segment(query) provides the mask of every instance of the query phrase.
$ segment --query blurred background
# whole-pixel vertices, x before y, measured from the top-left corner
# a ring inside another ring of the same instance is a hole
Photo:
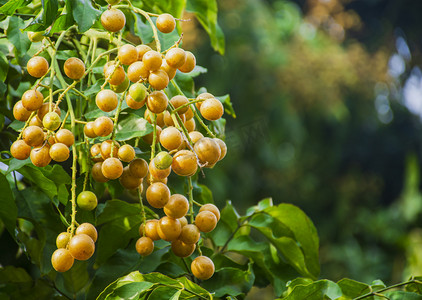
[[[195,22],[184,22],[184,47],[193,49],[200,65],[208,66],[208,73],[200,76],[196,83],[214,87],[210,92],[216,95],[230,94],[238,118],[227,117],[226,141],[229,148],[227,158],[204,180],[213,191],[215,200],[220,207],[229,198],[241,212],[264,197],[273,197],[274,203],[289,202],[299,206],[311,217],[319,232],[322,270],[321,277],[336,280],[346,277],[366,282],[379,278],[388,283],[397,282],[411,275],[422,275],[422,197],[420,192],[422,91],[421,52],[422,34],[422,1],[400,0],[305,0],[299,1],[225,0],[219,2],[219,22],[226,36],[226,53],[223,57],[212,50],[207,36]]]

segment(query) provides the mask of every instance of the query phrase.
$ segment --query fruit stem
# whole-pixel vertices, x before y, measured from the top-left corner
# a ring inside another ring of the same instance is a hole
[[[60,127],[61,130],[63,127],[64,127],[68,117],[70,115],[70,111],[68,110],[66,114]]]
[[[68,85],[66,89],[60,94],[58,99],[55,105],[54,109],[57,109],[58,107],[58,106],[64,97],[68,92],[70,90],[74,88],[78,82],[78,81],[75,80],[71,85]],[[52,111],[51,107],[53,98],[51,96],[50,101],[50,111]],[[63,83],[67,85],[65,82]]]
[[[86,172],[85,175],[83,186],[83,191],[87,190],[86,189],[86,188],[88,181],[89,176],[89,172]]]
[[[98,40],[97,37],[93,37],[91,41],[93,41],[92,51],[91,58],[91,64],[92,66],[95,60],[95,57],[96,53]],[[90,71],[88,78],[88,86],[90,83],[94,84],[96,83],[96,79],[93,73],[91,72]]]
[[[76,220],[76,186],[77,164],[77,153],[75,143],[72,146],[72,172],[71,195],[71,202],[72,206],[71,215],[71,219],[70,232],[72,238],[75,230]],[[71,122],[71,131],[75,137],[76,135],[75,116],[72,103],[70,98],[68,94],[66,94],[66,99],[68,107],[68,111],[70,112]],[[63,77],[59,68],[58,63],[55,57],[54,53],[50,53],[54,59],[51,63],[56,72],[56,75],[62,87],[66,86],[66,83]],[[53,51],[48,52],[53,52]]]
[[[198,114],[196,110],[196,107],[193,106],[192,109],[193,112],[195,117],[201,125],[211,137],[215,138],[216,137],[214,133],[212,133],[210,129],[208,127],[203,121]],[[177,91],[180,95],[184,95],[184,94],[173,78],[171,81],[171,82],[176,89]],[[190,102],[193,103],[193,102],[194,101]]]
[[[26,122],[25,123],[24,127],[21,130],[18,136],[17,140],[20,140],[23,134],[23,132],[29,124],[31,120],[35,115],[37,112],[38,111],[33,111]]]
[[[142,196],[140,187],[138,187],[138,194],[141,210],[143,226],[143,236],[145,236],[146,217],[145,208],[144,208]]]
[[[197,100],[195,100],[197,99],[193,100],[188,103],[182,105],[177,108],[174,109],[173,112],[177,112],[178,111],[195,103],[201,102],[205,101],[201,99]]]
[[[189,203],[189,207],[190,213],[189,211],[190,217],[190,221],[192,225],[194,222],[194,216],[193,205],[194,201],[193,196],[193,190],[192,179],[190,175],[188,178],[188,193]]]
[[[154,113],[152,113],[153,131],[153,139],[151,147],[151,162],[154,159],[155,155],[155,146],[157,138],[157,133],[156,114]]]
[[[111,150],[110,157],[113,157],[114,146],[114,142],[116,130],[117,125],[118,121],[119,114],[120,114],[123,101],[126,95],[126,92],[125,92],[122,97],[121,97],[115,114],[113,127],[113,131],[111,137],[112,142],[111,145]]]
[[[156,44],[156,48],[157,52],[161,53],[161,45],[158,35],[157,29],[150,16],[150,15],[154,15],[152,14],[140,9],[133,6],[132,3],[128,2],[130,4],[128,5],[118,5],[113,7],[118,8],[129,8],[133,10],[134,12],[142,15],[146,18],[149,23],[151,27],[153,32],[154,38]]]

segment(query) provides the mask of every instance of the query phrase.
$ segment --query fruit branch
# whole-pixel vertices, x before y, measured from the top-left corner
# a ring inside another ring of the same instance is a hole
[[[195,107],[191,107],[193,108],[192,110],[193,112],[195,117],[201,125],[211,137],[215,138],[216,137],[215,135],[208,127],[203,121],[198,114]],[[172,79],[171,82],[172,84],[175,88],[178,93],[179,94],[184,96],[184,94],[174,79]],[[188,104],[194,103],[194,101],[193,101]]]
[[[353,298],[353,300],[359,300],[367,298],[374,295],[387,298],[387,299],[389,298],[384,295],[380,294],[388,290],[404,286],[414,283],[418,284],[422,284],[422,281],[421,281],[413,278],[408,281],[400,283],[386,287],[382,289],[375,291],[377,292],[372,291],[359,297]]]
[[[141,193],[141,190],[138,186],[138,194],[141,210],[143,226],[143,235],[145,236],[146,217],[145,209],[143,203],[143,201]]]
[[[189,210],[190,220],[193,225],[194,222],[194,217],[193,204],[194,200],[193,199],[193,190],[192,179],[190,175],[188,178],[188,190],[189,206]]]
[[[156,114],[154,113],[152,113],[153,131],[153,138],[151,146],[151,160],[153,160],[155,156],[155,146],[157,138],[157,131],[156,126],[157,128],[156,119]]]

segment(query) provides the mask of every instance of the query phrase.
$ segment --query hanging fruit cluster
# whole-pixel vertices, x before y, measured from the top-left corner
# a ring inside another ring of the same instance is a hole
[[[46,167],[51,161],[64,162],[70,157],[70,146],[73,154],[72,179],[72,212],[67,231],[59,234],[56,241],[57,249],[52,256],[52,265],[59,273],[71,269],[74,259],[87,260],[94,254],[97,231],[91,223],[78,224],[76,220],[76,206],[85,211],[95,209],[98,201],[94,193],[86,189],[90,174],[94,181],[102,183],[117,179],[124,188],[138,191],[144,220],[139,229],[140,238],[136,241],[136,251],[144,257],[154,252],[154,241],[163,240],[171,243],[171,249],[176,256],[185,257],[192,255],[196,249],[199,255],[192,261],[191,270],[195,277],[205,280],[214,274],[214,263],[207,257],[202,255],[199,244],[201,233],[212,232],[220,218],[219,208],[212,204],[201,205],[193,199],[191,178],[203,168],[211,168],[226,155],[227,149],[225,142],[215,136],[202,120],[214,121],[220,119],[225,111],[222,103],[210,93],[201,93],[195,98],[187,98],[173,80],[177,72],[190,73],[196,66],[196,56],[180,47],[181,39],[163,52],[156,32],[169,33],[176,29],[176,19],[168,13],[156,15],[131,7],[135,13],[143,15],[149,22],[154,33],[155,43],[151,45],[122,43],[120,38],[116,47],[111,47],[96,57],[93,51],[91,64],[86,69],[87,60],[83,61],[77,57],[68,58],[60,69],[56,59],[60,43],[67,32],[62,33],[54,44],[48,37],[48,44],[26,63],[29,75],[39,79],[35,85],[24,93],[13,109],[14,117],[25,124],[18,138],[11,146],[10,150],[13,157],[20,160],[29,158],[36,167]],[[145,144],[150,146],[150,161],[138,157],[135,149],[140,142],[120,144],[116,139],[116,129],[124,100],[132,110],[145,109],[144,118],[151,124],[152,132],[142,137]],[[68,96],[72,92],[83,97],[84,91],[78,89],[77,84],[88,76],[88,84],[93,83],[94,67],[104,58],[108,58],[102,70],[104,82],[95,97],[96,106],[105,113],[91,120],[81,120],[85,117],[81,112],[77,115]],[[82,192],[76,197],[75,187],[77,151],[75,142],[88,147],[90,159]],[[101,24],[110,35],[110,39],[125,27],[126,19],[122,11],[110,5],[101,16]],[[187,178],[188,195],[172,194],[166,183],[171,172]],[[146,220],[142,199],[142,194],[152,208],[163,209],[163,216],[159,219]],[[180,93],[169,99],[167,88],[170,82]],[[62,116],[60,105],[65,98],[67,103],[67,114]],[[51,59],[51,66],[41,54],[47,48]],[[63,89],[56,89],[54,83],[55,78],[62,82]],[[61,74],[62,70],[73,83],[67,84]],[[208,136],[196,130],[198,121]],[[193,205],[199,205],[199,212],[195,215]],[[155,25],[150,16],[157,16]],[[50,74],[48,85],[43,84]],[[116,110],[114,117],[107,114]],[[36,40],[44,40],[41,34]]]

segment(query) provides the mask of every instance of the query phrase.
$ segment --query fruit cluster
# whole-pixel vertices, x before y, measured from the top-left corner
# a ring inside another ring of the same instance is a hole
[[[171,194],[167,181],[171,172],[187,178],[191,187],[191,177],[202,167],[211,168],[227,154],[226,144],[208,129],[200,117],[210,121],[220,120],[224,112],[223,104],[210,93],[203,93],[191,99],[181,94],[168,98],[166,88],[178,72],[189,73],[195,68],[196,60],[194,54],[179,47],[180,40],[163,52],[156,37],[155,50],[149,45],[120,44],[117,48],[108,50],[108,60],[103,67],[104,83],[95,97],[96,106],[105,113],[116,111],[114,119],[105,114],[94,119],[85,121],[72,119],[71,131],[64,128],[69,111],[62,121],[59,104],[69,91],[75,89],[76,84],[92,71],[92,65],[87,69],[83,61],[76,57],[67,58],[63,66],[63,72],[74,82],[65,89],[53,92],[52,79],[55,73],[51,73],[50,88],[40,83],[52,69],[44,57],[35,56],[28,61],[27,68],[29,74],[40,79],[33,89],[26,91],[14,107],[14,115],[17,120],[26,122],[18,140],[11,145],[11,155],[20,161],[29,157],[35,166],[44,167],[52,160],[62,162],[69,158],[69,146],[75,152],[75,123],[83,124],[83,146],[88,146],[92,165],[90,172],[92,179],[101,183],[118,179],[123,187],[130,190],[137,190],[142,204],[142,191],[151,207],[164,210],[164,215],[161,219],[145,220],[139,227],[140,238],[136,241],[136,251],[144,257],[154,251],[154,241],[162,239],[171,243],[171,248],[175,255],[188,258],[198,247],[199,256],[192,261],[191,268],[194,277],[205,280],[214,274],[214,264],[208,257],[202,256],[199,246],[201,232],[206,233],[214,230],[220,217],[219,209],[213,204],[201,205],[193,200],[192,188],[190,188],[188,198],[180,194]],[[72,221],[66,232],[62,232],[57,238],[57,249],[52,256],[52,265],[58,272],[69,271],[75,259],[86,260],[94,254],[97,231],[93,224],[85,223],[78,225],[75,219],[75,199],[72,195]],[[134,146],[129,143],[119,144],[114,137],[123,100],[133,110],[145,109],[144,118],[153,126],[153,131],[142,138],[146,145],[150,145],[151,151],[150,161],[137,157]],[[123,12],[110,6],[101,16],[101,24],[110,33],[118,32],[124,28],[126,20]],[[86,190],[86,180],[82,191],[76,199],[79,209],[92,210],[97,206],[96,194]],[[155,28],[164,33],[172,32],[176,26],[176,19],[169,14],[157,15]],[[205,129],[210,138],[196,130],[195,117]],[[38,88],[49,88],[50,94],[45,98]],[[198,214],[194,215],[193,203],[200,206]],[[53,98],[56,93],[61,93],[55,103]],[[112,52],[118,52],[113,59]]]

